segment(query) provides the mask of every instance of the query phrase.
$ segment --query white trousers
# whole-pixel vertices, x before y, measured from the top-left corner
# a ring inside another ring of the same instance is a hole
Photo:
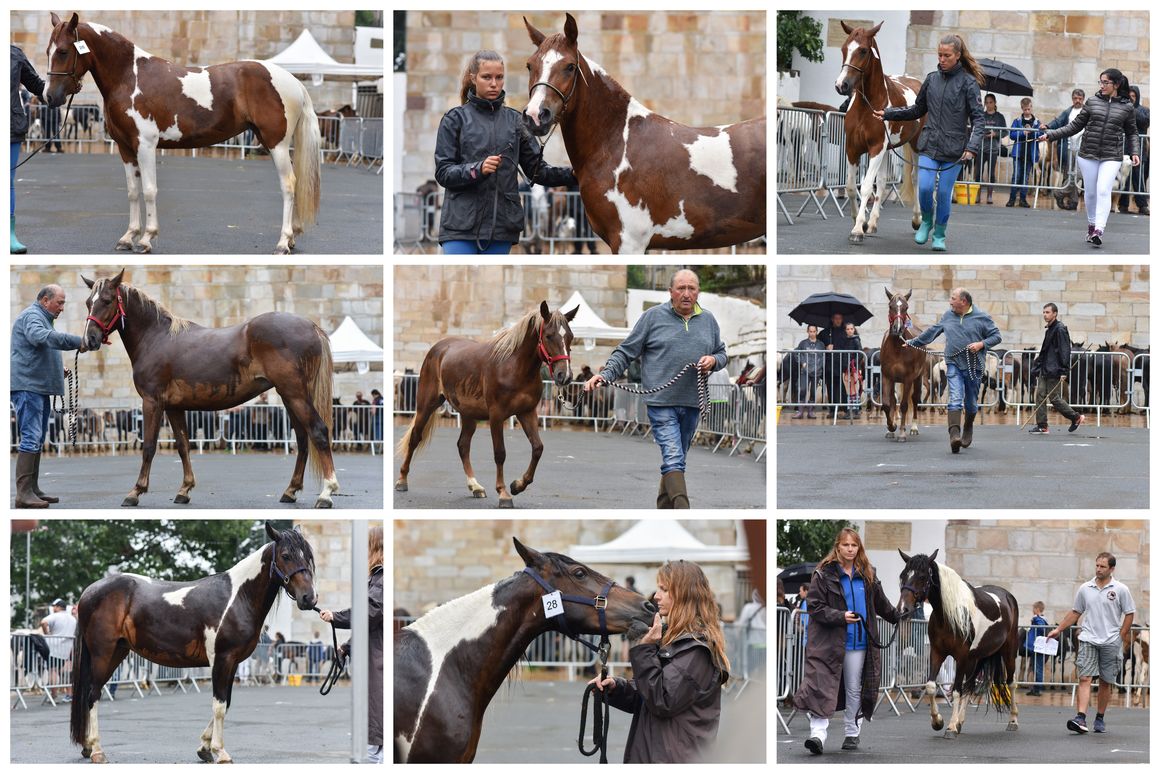
[[[843,678],[845,685],[844,733],[846,737],[860,737],[861,719],[856,719],[861,702],[863,668],[867,650],[847,650],[845,654],[843,665]],[[809,714],[810,728],[810,736],[826,742],[830,718],[819,718]]]
[[[1080,157],[1076,160],[1083,178],[1085,206],[1089,223],[1102,231],[1106,228],[1111,208],[1111,195],[1122,161],[1097,161]]]

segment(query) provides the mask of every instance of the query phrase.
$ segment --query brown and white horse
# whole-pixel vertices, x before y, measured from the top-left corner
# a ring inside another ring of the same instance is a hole
[[[607,243],[614,253],[642,254],[647,249],[708,249],[744,243],[766,234],[766,117],[720,127],[691,128],[652,112],[626,92],[599,64],[583,56],[578,49],[578,25],[568,13],[563,32],[547,36],[524,19],[531,40],[538,48],[528,61],[530,87],[524,122],[534,135],[545,137],[558,122],[593,230]]]
[[[277,170],[283,201],[282,227],[275,254],[287,254],[293,249],[296,236],[315,220],[320,200],[320,135],[310,96],[303,85],[284,69],[265,61],[248,60],[198,68],[185,68],[143,51],[123,36],[97,23],[80,23],[76,12],[65,22],[52,13],[53,30],[48,47],[50,71],[45,93],[49,106],[59,106],[81,90],[81,79],[89,72],[103,97],[107,132],[116,143],[125,167],[129,201],[129,228],[116,244],[116,249],[151,253],[158,231],[156,161],[157,148],[204,148],[229,139],[249,128],[269,152]],[[145,219],[142,227],[139,200],[143,193]]]
[[[927,356],[923,351],[906,346],[903,342],[918,335],[922,329],[909,325],[908,302],[913,290],[905,294],[893,293],[886,287],[885,292],[889,305],[889,326],[882,339],[879,355],[882,381],[881,401],[888,429],[886,439],[894,439],[898,429],[897,441],[906,442],[907,435],[918,436],[917,412],[921,401],[924,376],[928,375]],[[911,414],[911,426],[908,432],[906,427],[908,406]],[[901,387],[901,396],[896,396],[896,385]]]
[[[922,84],[920,80],[906,76],[885,76],[875,36],[882,23],[868,30],[862,27],[851,28],[844,20],[841,24],[848,37],[842,46],[842,66],[835,84],[838,94],[851,97],[845,118],[846,152],[849,166],[846,182],[847,200],[854,203],[855,184],[860,158],[869,153],[868,171],[862,182],[856,206],[853,211],[854,225],[849,237],[849,243],[862,244],[865,233],[876,233],[882,203],[886,195],[886,183],[883,167],[891,149],[909,145],[917,152],[917,139],[925,121],[925,116],[917,121],[882,122],[873,115],[873,110],[913,105]],[[916,230],[920,222],[919,202],[915,194],[912,225]],[[904,175],[913,178],[916,168],[912,159]],[[872,210],[867,214],[872,191],[874,195]]]

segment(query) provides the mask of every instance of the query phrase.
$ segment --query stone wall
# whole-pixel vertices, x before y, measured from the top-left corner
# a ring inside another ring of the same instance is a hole
[[[296,39],[307,27],[323,49],[339,62],[354,62],[354,10],[302,11],[275,10],[169,11],[103,11],[79,12],[81,21],[98,22],[126,37],[141,49],[183,66],[208,65],[243,59],[262,59],[272,57]],[[22,48],[42,78],[47,79],[47,61],[45,53],[52,30],[49,9],[11,11],[11,42]],[[304,79],[316,110],[332,109],[351,102],[351,81],[327,80],[319,87]],[[91,77],[85,77],[83,91],[75,97],[76,104],[99,104],[101,99]],[[63,20],[65,11],[57,11]]]
[[[394,556],[393,608],[405,608],[412,615],[422,615],[437,605],[469,593],[521,570],[524,565],[515,550],[512,540],[515,536],[525,545],[536,550],[567,554],[571,545],[604,543],[620,535],[636,522],[632,520],[605,520],[563,521],[536,519],[471,521],[406,519],[394,521],[391,543]],[[733,591],[736,573],[731,564],[701,565],[728,621],[734,619],[737,613]],[[736,545],[736,522],[731,520],[687,520],[680,523],[696,538],[709,545]],[[657,566],[612,564],[593,567],[623,585],[626,576],[635,576],[637,589],[646,596],[654,591]]]
[[[1150,535],[1148,521],[1097,519],[1075,520],[1002,520],[951,520],[946,531],[946,562],[974,585],[993,584],[1009,589],[1019,602],[1021,625],[1029,623],[1031,606],[1037,600],[1046,604],[1045,618],[1057,622],[1071,609],[1077,587],[1094,576],[1095,557],[1099,552],[1108,551],[1118,559],[1114,577],[1129,587],[1137,608],[1135,623],[1150,623]]]
[[[611,326],[626,327],[625,302],[628,275],[624,266],[519,265],[465,266],[448,265],[399,265],[394,268],[394,371],[410,368],[417,372],[427,351],[439,339],[452,335],[484,340],[534,310],[545,300],[554,312],[578,289],[595,312]],[[572,369],[577,373],[585,363],[595,371],[605,363],[616,345],[599,341],[595,349],[585,352],[582,342],[574,342]]]
[[[301,315],[319,324],[326,332],[333,332],[349,314],[370,338],[385,345],[382,267],[376,266],[190,266],[127,266],[124,279],[178,315],[209,328],[235,325],[264,312],[283,311]],[[42,286],[56,282],[66,291],[67,304],[56,324],[58,330],[79,334],[84,328],[88,290],[79,277],[111,276],[122,266],[14,266],[10,271],[10,313],[13,318],[33,301]],[[86,406],[137,405],[140,400],[132,384],[130,361],[116,334],[111,345],[81,356],[81,401]],[[383,389],[384,382],[381,370],[362,375],[348,371],[335,375],[334,394],[349,406],[356,390]],[[66,357],[67,368],[72,366],[72,354]],[[279,402],[275,393],[270,392],[270,401]]]
[[[917,325],[925,327],[935,322],[948,308],[949,291],[961,285],[971,293],[976,304],[992,316],[1003,335],[1002,348],[1012,349],[1043,344],[1042,306],[1049,301],[1058,304],[1061,320],[1066,324],[1074,340],[1102,345],[1106,341],[1146,346],[1150,344],[1150,267],[1146,265],[1040,265],[1032,266],[968,265],[902,266],[861,264],[857,265],[777,265],[776,348],[791,349],[805,337],[805,328],[796,324],[786,315],[802,300],[813,293],[831,290],[855,295],[875,316],[859,328],[864,346],[877,347],[888,324],[884,285],[896,290],[914,289],[908,308]]]
[[[689,126],[716,126],[765,114],[766,12],[668,12],[583,11],[573,13],[578,22],[580,51],[600,65],[644,106]],[[403,190],[412,191],[434,175],[433,157],[436,132],[444,112],[459,104],[460,80],[469,57],[480,49],[494,49],[505,59],[507,104],[522,109],[529,85],[524,62],[534,52],[520,12],[481,11],[410,11],[407,15],[407,72]],[[555,11],[528,14],[529,21],[547,35],[563,30],[564,13]],[[562,142],[554,139],[545,158],[552,164],[567,164]]]

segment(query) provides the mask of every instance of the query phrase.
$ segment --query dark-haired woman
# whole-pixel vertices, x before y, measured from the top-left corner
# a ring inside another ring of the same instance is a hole
[[[1128,79],[1117,69],[1110,68],[1100,72],[1098,93],[1087,99],[1078,115],[1065,127],[1048,131],[1045,138],[1051,142],[1084,131],[1077,160],[1084,182],[1084,198],[1088,221],[1087,241],[1097,247],[1101,246],[1111,208],[1111,194],[1126,148],[1130,150],[1132,166],[1140,164],[1140,149],[1135,108],[1130,96]]]
[[[877,118],[887,121],[911,121],[929,114],[918,140],[918,192],[922,222],[914,238],[917,245],[925,245],[933,233],[932,250],[946,251],[946,228],[949,220],[954,186],[964,161],[970,161],[978,155],[985,122],[980,87],[985,80],[980,67],[959,35],[949,34],[940,40],[938,48],[938,69],[927,76],[913,105],[872,112]]]
[[[524,128],[521,113],[504,105],[504,62],[497,52],[482,49],[473,55],[463,73],[460,96],[461,104],[446,113],[440,123],[435,150],[436,181],[447,190],[442,209],[439,238],[444,254],[507,254],[524,228],[525,218],[518,188],[516,161],[531,182],[551,186],[576,184],[571,168],[545,166],[534,141]]]

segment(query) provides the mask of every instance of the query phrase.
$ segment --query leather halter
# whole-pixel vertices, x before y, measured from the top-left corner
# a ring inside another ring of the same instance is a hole
[[[297,574],[303,572],[312,572],[311,568],[304,565],[288,573],[285,573],[277,567],[277,543],[274,543],[271,557],[270,572],[270,578],[273,579],[276,575],[280,585],[292,599],[298,600],[289,590],[289,584],[292,578]]]
[[[75,88],[71,90],[70,95],[74,95],[81,90],[81,82],[76,74],[79,64],[80,53],[76,46],[76,41],[82,40],[78,36],[70,46],[72,58],[71,61],[71,66],[67,72],[49,70],[46,74],[51,77],[54,76],[64,76],[71,79]]]
[[[559,114],[561,117],[567,108],[568,104],[576,89],[577,83],[583,76],[579,61],[576,62],[576,69],[572,76],[572,84],[566,96],[559,88],[545,80],[543,80],[530,84],[528,93],[530,98],[535,88],[539,86],[545,86],[558,95],[563,102],[563,106]]]
[[[607,605],[607,598],[611,588],[616,585],[615,581],[609,580],[597,596],[590,598],[560,592],[562,600],[593,607],[597,610],[600,626],[601,646],[597,647],[582,639],[569,628],[565,615],[554,616],[560,623],[560,631],[567,636],[597,654],[601,654],[602,650],[608,646],[609,633],[607,629],[605,612]],[[549,594],[559,591],[545,580],[531,567],[525,567],[522,572],[530,576]],[[607,659],[607,650],[603,657]]]
[[[926,601],[931,589],[932,583],[932,568],[928,567],[927,579],[926,584],[924,589],[920,590],[912,586],[904,584],[900,584],[900,590],[910,591],[915,596],[916,606],[921,605]]]
[[[102,340],[102,344],[110,344],[109,335],[120,320],[122,332],[124,328],[124,322],[127,318],[124,309],[120,288],[118,287],[115,294],[116,306],[116,310],[113,316],[107,325],[97,318],[92,315],[87,316],[86,321],[94,322],[102,332],[103,336]]]
[[[544,330],[546,326],[546,322],[541,322],[539,328],[539,339],[537,348],[537,352],[542,362],[550,368],[557,362],[562,361],[571,361],[570,355],[564,354],[565,355],[552,356],[548,351],[544,342]]]

